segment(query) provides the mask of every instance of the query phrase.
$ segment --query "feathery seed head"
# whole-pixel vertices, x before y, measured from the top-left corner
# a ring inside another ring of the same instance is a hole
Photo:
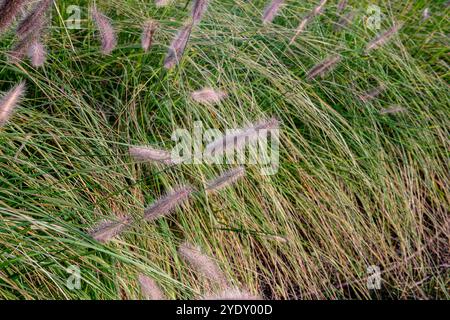
[[[233,169],[226,172],[217,178],[214,179],[208,182],[206,187],[206,191],[209,192],[214,192],[222,189],[232,184],[242,177],[245,176],[245,168],[243,167],[240,167]]]
[[[37,40],[32,43],[28,49],[28,57],[30,58],[31,62],[34,67],[41,67],[44,63],[46,59],[46,54],[47,54],[46,50],[44,46],[40,41]]]
[[[12,23],[15,18],[19,12],[21,8],[28,0],[4,0],[0,5],[0,33],[7,29]]]
[[[25,93],[25,82],[20,82],[20,83],[8,91],[4,95],[0,100],[0,127],[4,126],[7,122]]]
[[[129,225],[131,218],[127,217],[116,221],[104,221],[88,233],[96,240],[102,243],[108,242],[114,238],[122,233]]]
[[[33,9],[19,24],[17,28],[16,33],[19,38],[23,39],[27,37],[31,34],[36,34],[41,33],[41,31],[44,27],[47,20],[46,15],[50,7],[54,0],[41,0],[35,5]]]
[[[138,274],[138,280],[140,284],[142,294],[146,300],[165,300],[166,298],[164,294],[157,284],[155,280],[150,278],[149,277],[142,274]]]
[[[374,88],[366,92],[362,95],[360,96],[360,100],[365,103],[366,103],[372,100],[378,96],[385,91],[386,87],[383,85],[380,86],[375,88]]]
[[[279,123],[278,119],[274,118],[269,119],[261,121],[248,127],[226,135],[212,142],[206,146],[205,150],[206,154],[217,156],[241,150],[246,146],[257,140],[261,138],[261,134],[268,134],[265,131],[278,129]]]
[[[314,79],[318,76],[323,76],[337,65],[341,60],[341,56],[336,54],[326,59],[317,65],[312,68],[312,69],[308,71],[307,75],[307,79],[310,80]]]
[[[144,23],[142,36],[141,41],[142,48],[143,48],[146,53],[149,50],[152,45],[153,41],[153,37],[155,32],[157,28],[157,23],[153,21],[148,21]]]
[[[262,134],[267,134],[266,130],[267,131],[272,130],[277,130],[279,126],[279,121],[275,118],[270,118],[270,119],[261,121],[255,124],[249,126],[243,129],[238,130],[234,133],[228,134],[212,142],[206,146],[205,150],[206,154],[213,155],[218,155],[217,156],[241,150],[247,145],[251,144],[251,143],[260,139]]]
[[[348,0],[341,0],[338,4],[337,9],[337,13],[339,13],[345,10],[346,7],[348,3]]]
[[[367,45],[365,52],[367,53],[378,48],[388,42],[388,41],[393,35],[397,33],[402,26],[402,22],[396,22],[398,23],[394,23],[393,27],[388,30],[378,37],[376,38]]]
[[[227,93],[223,91],[219,90],[215,90],[211,88],[205,88],[200,90],[199,90],[192,93],[191,96],[193,100],[201,104],[209,105],[213,105],[221,102],[227,95]]]
[[[187,44],[191,34],[193,24],[190,20],[190,22],[183,26],[173,40],[170,46],[164,62],[164,66],[166,69],[170,69],[177,65],[181,59],[184,53]]]
[[[422,16],[422,21],[424,21],[430,18],[431,14],[430,15],[430,10],[428,7],[424,9]]]
[[[99,32],[100,39],[102,44],[101,52],[106,55],[111,53],[117,45],[117,41],[115,31],[111,23],[109,18],[99,11],[95,6],[91,6],[91,14]]]
[[[129,150],[130,155],[135,161],[140,162],[157,162],[169,165],[174,163],[171,158],[172,158],[171,153],[167,151],[153,148],[151,147],[130,147]]]
[[[152,221],[160,217],[165,216],[169,214],[179,206],[189,199],[190,195],[194,192],[193,188],[189,186],[183,186],[169,193],[158,200],[144,211],[144,218],[148,221]]]
[[[263,24],[266,24],[272,22],[279,10],[284,1],[285,0],[272,0],[267,6],[264,11],[262,19]]]
[[[195,0],[194,4],[193,4],[191,16],[192,17],[192,21],[194,24],[198,24],[201,20],[204,13],[206,12],[208,4],[208,0]]]
[[[201,274],[206,278],[210,280],[221,288],[224,289],[228,287],[228,282],[225,275],[220,269],[216,262],[211,258],[203,253],[200,248],[191,244],[187,242],[182,243],[178,250],[180,255],[186,262],[190,264],[193,269]]]
[[[167,5],[172,1],[170,0],[155,0],[155,5],[158,7],[162,7]]]
[[[318,6],[313,9],[312,14],[314,15],[318,15],[322,13],[323,9],[327,2],[327,0],[321,0],[321,1]]]

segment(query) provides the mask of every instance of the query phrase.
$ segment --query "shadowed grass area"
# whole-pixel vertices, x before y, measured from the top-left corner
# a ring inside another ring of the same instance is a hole
[[[382,14],[380,33],[390,28],[394,21],[404,21],[404,26],[386,45],[365,55],[366,45],[378,35],[363,23],[369,1],[348,1],[357,14],[352,24],[337,33],[333,29],[338,1],[328,1],[324,13],[314,19],[292,45],[288,45],[300,21],[319,1],[287,1],[272,24],[262,25],[262,13],[268,1],[211,1],[201,23],[194,28],[184,56],[178,67],[168,71],[163,68],[165,54],[175,32],[189,16],[191,3],[175,0],[168,7],[156,8],[152,1],[134,0],[96,1],[98,8],[111,17],[118,34],[118,47],[109,55],[102,55],[94,26],[87,12],[89,1],[56,1],[52,10],[52,26],[45,37],[48,53],[47,61],[41,69],[31,67],[28,61],[16,66],[5,58],[13,43],[13,30],[3,34],[0,43],[0,90],[5,91],[23,79],[27,84],[27,93],[16,113],[0,131],[0,299],[142,299],[137,277],[141,273],[154,279],[169,299],[193,298],[212,293],[215,285],[197,274],[177,253],[178,246],[186,240],[213,256],[231,284],[268,299],[405,298],[448,298],[449,260],[449,87],[448,24],[449,12],[440,1],[384,1],[380,6]],[[205,194],[206,182],[233,167],[208,164],[171,166],[135,164],[127,153],[131,145],[148,145],[169,150],[177,144],[170,138],[176,129],[194,130],[194,122],[201,121],[205,129],[237,129],[273,115],[280,120],[281,138],[279,171],[273,176],[262,176],[259,166],[246,165],[246,176],[219,193]],[[193,198],[173,213],[152,223],[143,221],[144,209],[172,189],[187,183],[198,189]],[[87,232],[102,220],[117,220],[130,214],[137,222],[109,244],[95,242]],[[201,105],[191,100],[191,93],[206,86],[227,91],[228,97],[218,105]],[[343,59],[323,78],[306,81],[307,71],[334,53]],[[141,25],[150,18],[158,23],[153,46],[146,54],[140,47]],[[66,10],[71,5],[81,6],[81,29],[66,29],[64,22],[70,15]],[[382,290],[368,290],[369,266],[379,266],[382,279]],[[77,266],[81,273],[81,289],[67,288],[68,266]],[[381,84],[387,89],[365,104],[358,97]],[[396,105],[406,109],[403,113],[381,115],[379,111]],[[432,17],[422,22],[422,11],[428,6]]]

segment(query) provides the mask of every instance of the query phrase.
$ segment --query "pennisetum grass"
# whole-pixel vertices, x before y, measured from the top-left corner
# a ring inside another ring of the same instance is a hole
[[[110,19],[97,9],[95,5],[91,7],[91,14],[94,21],[97,27],[99,34],[101,42],[101,52],[106,55],[110,54],[115,48],[117,44],[117,41],[115,31],[110,21]]]
[[[141,292],[143,297],[148,300],[166,300],[166,298],[164,294],[154,279],[152,279],[145,275],[141,274],[138,275],[138,280],[141,288]]]
[[[205,190],[209,193],[215,192],[227,187],[234,183],[239,179],[245,176],[245,168],[243,167],[238,167],[225,172],[225,173],[218,177],[212,180],[207,182]]]
[[[104,221],[102,222],[92,230],[88,233],[92,236],[92,238],[102,243],[105,243],[110,241],[123,232],[130,224],[131,218],[127,217],[121,219],[117,221]]]
[[[22,7],[29,0],[4,0],[0,5],[0,33],[1,33],[7,29],[12,23]]]
[[[191,98],[196,102],[202,104],[208,105],[212,105],[220,103],[227,95],[226,91],[211,89],[213,88],[203,88],[203,89],[196,91],[192,92],[191,94]]]
[[[338,14],[344,11],[348,3],[348,0],[341,0],[338,4],[337,8],[337,12]]]
[[[277,15],[280,8],[284,2],[284,0],[272,0],[266,7],[263,13],[263,15],[262,20],[263,24],[271,23],[275,17]]]
[[[403,24],[399,22],[395,22],[393,26],[388,30],[381,35],[370,42],[367,46],[365,52],[367,53],[378,48],[388,42],[391,37],[398,32],[402,25]]]
[[[31,64],[35,67],[39,67],[43,66],[44,62],[45,62],[47,53],[45,47],[40,40],[36,40],[29,46],[28,51],[28,56],[31,60]]]
[[[333,55],[312,68],[312,69],[308,71],[307,75],[307,79],[310,80],[314,79],[318,76],[322,76],[322,77],[328,72],[334,68],[341,60],[341,59],[340,55]]]
[[[144,219],[148,221],[152,221],[160,217],[165,216],[169,214],[179,206],[189,199],[194,190],[191,186],[184,186],[174,190],[166,195],[162,197],[144,211]]]
[[[141,39],[141,45],[145,52],[149,52],[148,51],[151,47],[153,43],[153,38],[157,28],[157,23],[154,21],[148,21],[144,23]]]
[[[46,15],[49,9],[53,2],[53,0],[41,0],[35,5],[33,9],[19,24],[17,28],[16,33],[19,38],[23,39],[27,37],[33,33],[40,33],[40,31],[43,27],[46,21]]]
[[[173,0],[155,0],[155,5],[158,7],[162,7],[167,5]]]
[[[187,242],[185,242],[180,245],[178,251],[181,257],[192,266],[192,268],[203,276],[211,281],[222,289],[228,288],[228,282],[225,275],[215,261],[210,257],[204,254],[200,248],[191,244]]]
[[[385,91],[386,87],[383,85],[381,85],[368,91],[364,93],[359,97],[362,102],[366,103],[372,100],[378,96]]]
[[[21,99],[25,93],[25,82],[20,82],[20,83],[8,91],[4,95],[0,100],[0,127],[4,126],[7,122],[18,105]]]
[[[183,55],[193,27],[193,23],[190,21],[181,28],[178,33],[173,40],[170,46],[164,62],[164,66],[166,69],[170,69],[177,65],[181,59]]]
[[[137,162],[157,162],[169,165],[173,164],[171,152],[165,150],[157,149],[150,147],[141,147],[137,146],[135,147],[130,147],[129,152],[130,156]]]
[[[207,9],[209,0],[195,0],[192,9],[191,16],[193,24],[199,24],[203,16]]]
[[[318,6],[317,6],[302,20],[298,26],[294,35],[291,39],[289,43],[290,46],[296,39],[305,29],[308,24],[318,15],[321,14],[322,11],[327,1],[328,0],[321,0],[321,1]]]
[[[339,21],[335,23],[334,27],[334,31],[338,32],[346,27],[351,24],[355,17],[355,11],[351,11],[340,17]]]
[[[232,134],[228,134],[212,142],[206,146],[205,151],[207,154],[214,155],[220,155],[229,153],[237,150],[241,150],[247,145],[259,139],[261,133],[266,134],[268,130],[277,130],[279,126],[279,122],[276,118],[272,118],[267,120],[261,121],[255,124],[243,129],[238,130]]]

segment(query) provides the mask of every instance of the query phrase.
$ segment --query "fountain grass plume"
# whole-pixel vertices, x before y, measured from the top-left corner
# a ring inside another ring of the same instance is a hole
[[[324,60],[320,63],[315,66],[310,70],[308,71],[307,76],[307,80],[311,80],[319,76],[323,76],[328,72],[334,68],[341,60],[341,59],[340,55],[334,55]]]
[[[25,3],[29,1],[30,0],[4,0],[0,5],[0,33],[1,33],[7,29],[12,23],[22,7]]]
[[[148,51],[151,47],[153,43],[153,38],[157,28],[157,23],[153,21],[146,21],[143,26],[143,30],[141,40],[141,45],[145,52],[149,52]]]
[[[203,88],[203,89],[196,91],[195,91],[191,94],[191,98],[196,102],[206,105],[212,105],[220,103],[227,95],[226,91],[211,89],[213,88]]]
[[[157,149],[148,146],[144,147],[135,146],[129,148],[129,154],[135,161],[140,162],[157,162],[169,165],[173,164],[171,152],[165,150]]]
[[[48,12],[50,7],[54,0],[41,0],[35,5],[33,9],[19,24],[16,31],[17,36],[22,39],[28,37],[29,34],[34,33],[40,32],[44,25],[46,21],[46,13]]]
[[[370,51],[377,49],[387,43],[393,35],[394,35],[399,31],[402,26],[402,22],[395,22],[393,26],[388,30],[370,42],[367,46],[365,50],[366,55]]]
[[[122,233],[129,225],[132,218],[126,217],[117,221],[113,221],[109,220],[103,221],[93,229],[89,231],[90,236],[101,243],[106,243],[110,241]]]
[[[25,93],[26,85],[25,87],[25,82],[21,82],[18,84],[3,95],[3,96],[0,100],[0,127],[4,126],[8,121],[20,102],[23,97]]]
[[[207,154],[215,156],[237,151],[242,150],[246,146],[261,138],[261,134],[266,134],[271,130],[277,130],[279,127],[279,123],[278,119],[274,118],[269,118],[271,119],[261,121],[255,124],[249,126],[243,129],[240,129],[235,132],[226,135],[215,140],[206,146],[205,151]]]
[[[262,19],[263,24],[271,23],[278,13],[278,12],[280,9],[280,8],[284,2],[284,0],[272,0],[267,6],[264,11]]]
[[[228,288],[228,282],[225,275],[221,270],[217,263],[210,257],[204,254],[200,248],[191,244],[187,242],[182,243],[178,250],[179,253],[182,258],[191,265],[194,270],[217,285],[221,288],[224,289]]]
[[[164,294],[154,279],[142,274],[138,274],[138,281],[139,283],[141,288],[141,292],[144,298],[148,300],[166,300],[166,298]]]
[[[157,219],[160,217],[165,216],[171,213],[179,206],[188,200],[191,195],[194,191],[193,187],[188,186],[184,186],[178,188],[173,191],[162,197],[154,203],[144,211],[144,219],[148,221],[152,221]]]
[[[94,21],[96,25],[98,30],[101,43],[101,52],[106,55],[110,54],[113,51],[117,44],[117,41],[115,31],[108,17],[98,10],[95,5],[91,7],[91,14]]]
[[[164,66],[166,69],[170,69],[177,65],[181,59],[184,53],[187,44],[191,34],[193,25],[191,20],[182,27],[174,38],[170,46],[164,62]]]
[[[239,179],[245,176],[245,168],[243,167],[238,167],[227,171],[218,177],[212,180],[207,182],[206,190],[209,194],[213,192],[218,191],[231,185],[237,181]]]
[[[207,9],[208,5],[208,0],[195,0],[194,4],[193,5],[191,15],[193,24],[199,24],[203,16]]]

